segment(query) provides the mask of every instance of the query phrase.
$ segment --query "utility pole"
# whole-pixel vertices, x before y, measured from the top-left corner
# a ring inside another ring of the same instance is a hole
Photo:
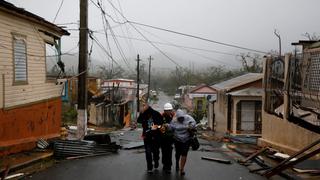
[[[279,56],[281,59],[281,38],[279,33],[275,28],[274,33],[278,38],[279,42]]]
[[[139,64],[140,60],[139,57],[139,53],[137,56],[137,90],[136,94],[137,100],[137,114],[139,111],[140,106],[139,108],[140,105],[139,96],[139,81],[140,83],[139,73],[140,69]]]
[[[148,78],[148,86],[147,99],[149,99],[150,91],[150,82],[151,72],[150,74],[151,70],[151,62],[153,59],[150,55],[149,57],[149,63]]]
[[[78,111],[77,124],[77,138],[82,140],[86,133],[87,129],[87,81],[86,83],[87,75],[88,53],[88,0],[80,0],[80,17],[79,48],[79,62],[78,69],[79,73],[78,80],[78,106],[77,113]]]

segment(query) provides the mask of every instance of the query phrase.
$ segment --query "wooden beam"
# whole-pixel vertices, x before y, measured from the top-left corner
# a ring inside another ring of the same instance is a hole
[[[231,162],[232,161],[223,159],[208,157],[201,157],[201,159],[207,160],[214,161],[226,164],[231,164]]]
[[[262,148],[258,151],[252,154],[245,159],[243,160],[239,160],[238,162],[242,164],[243,163],[245,163],[250,160],[254,158],[260,154],[264,152],[269,148],[267,147],[263,147],[265,148]]]
[[[318,139],[318,140],[312,143],[301,150],[297,152],[288,158],[284,160],[276,166],[262,174],[264,176],[268,177],[268,178],[276,174],[277,174],[283,170],[286,169],[291,166],[306,159],[311,157],[320,152],[320,148],[316,150],[306,154],[294,161],[289,161],[296,157],[300,155],[313,147],[319,144],[320,143],[320,139]]]

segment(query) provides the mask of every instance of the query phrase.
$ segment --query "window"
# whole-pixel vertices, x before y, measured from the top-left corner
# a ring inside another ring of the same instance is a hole
[[[46,75],[47,79],[56,79],[56,78],[59,74],[60,70],[57,64],[58,60],[58,55],[57,51],[53,45],[46,43],[45,44],[45,48],[46,46],[45,52],[46,56],[45,61],[46,59]]]
[[[25,38],[24,38],[20,36],[14,36],[13,39],[13,51],[14,65],[14,83],[23,83],[23,84],[27,83],[27,62],[26,45]]]
[[[265,106],[264,108],[266,112],[276,115],[283,118],[283,114],[281,110],[282,107],[284,102],[284,61],[283,59],[275,58],[271,58],[267,60],[266,72],[265,89],[266,100],[265,98]]]
[[[199,111],[203,111],[203,101],[202,100],[198,100],[197,103],[197,110]]]

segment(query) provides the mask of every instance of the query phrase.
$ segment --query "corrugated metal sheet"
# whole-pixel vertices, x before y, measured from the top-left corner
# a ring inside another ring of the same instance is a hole
[[[249,73],[247,74],[230,79],[231,80],[224,81],[220,83],[216,84],[210,87],[220,90],[224,90],[223,89],[228,91],[229,90],[242,85],[247,84],[251,82],[258,81],[256,80],[262,79],[263,75],[262,73]]]

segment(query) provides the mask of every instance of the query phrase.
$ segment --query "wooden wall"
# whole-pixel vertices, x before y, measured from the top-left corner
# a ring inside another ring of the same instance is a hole
[[[4,75],[5,81],[5,94],[3,107],[6,108],[12,108],[31,103],[60,96],[62,87],[61,85],[55,85],[55,82],[51,82],[47,81],[46,77],[45,54],[45,39],[47,40],[51,38],[44,38],[44,35],[39,32],[38,29],[46,30],[50,32],[51,31],[25,20],[8,14],[4,12],[0,12],[0,76]],[[12,40],[13,36],[12,33],[22,35],[26,37],[27,57],[27,85],[13,85],[14,79],[14,67],[13,63]]]

